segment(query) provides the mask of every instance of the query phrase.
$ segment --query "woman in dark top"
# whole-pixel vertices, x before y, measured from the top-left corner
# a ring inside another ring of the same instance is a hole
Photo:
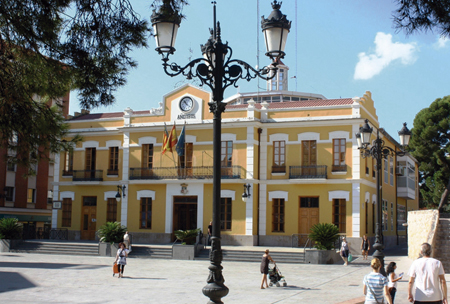
[[[208,226],[208,245],[211,245],[212,227],[212,222],[210,222]]]
[[[368,256],[368,253],[370,249],[370,242],[366,235],[363,235],[361,246],[362,254],[363,256],[363,260],[367,260]]]
[[[270,287],[269,286],[267,280],[269,262],[275,263],[273,259],[270,257],[268,248],[266,249],[264,254],[262,258],[260,269],[262,274],[263,274],[262,279],[261,285],[261,289],[265,289],[264,287],[264,283],[266,284],[266,288]]]

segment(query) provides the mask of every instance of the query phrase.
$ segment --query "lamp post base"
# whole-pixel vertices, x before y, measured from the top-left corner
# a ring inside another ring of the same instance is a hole
[[[373,245],[373,248],[376,249],[372,256],[379,259],[381,263],[381,267],[380,272],[383,276],[386,276],[385,267],[384,261],[385,255],[383,252],[384,246],[382,243],[377,240]]]
[[[202,289],[204,295],[210,298],[209,304],[222,304],[221,298],[225,297],[228,294],[229,290],[224,284],[225,280],[222,274],[222,269],[221,262],[223,258],[222,253],[220,241],[220,237],[213,236],[211,239],[210,264],[208,268],[210,272],[207,281],[208,284]]]

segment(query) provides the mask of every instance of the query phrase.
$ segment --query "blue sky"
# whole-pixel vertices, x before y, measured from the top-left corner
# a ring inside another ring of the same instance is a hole
[[[437,98],[449,95],[450,41],[441,39],[437,33],[422,33],[406,36],[404,32],[396,32],[393,27],[392,16],[395,6],[392,0],[284,0],[281,9],[292,23],[283,61],[289,68],[289,90],[321,94],[330,99],[360,96],[371,90],[380,123],[395,139],[404,121],[412,128],[415,115],[422,109],[427,107]],[[271,5],[272,0],[259,0],[259,13],[257,0],[217,0],[217,18],[221,24],[223,41],[227,41],[233,50],[233,58],[243,60],[253,66],[257,65],[257,41],[259,35],[259,67],[271,63],[265,55],[264,39],[260,27],[261,15],[268,16],[272,10]],[[123,111],[127,106],[138,111],[157,107],[164,94],[187,82],[182,76],[171,78],[164,73],[160,56],[154,51],[155,43],[153,38],[149,36],[149,48],[133,51],[132,56],[138,63],[138,67],[130,71],[127,84],[116,93],[116,103],[111,106],[94,109],[91,113]],[[201,57],[200,44],[204,44],[209,36],[208,28],[213,25],[211,0],[190,0],[190,5],[184,8],[183,13],[186,17],[181,24],[176,43],[176,52],[169,60],[184,66],[190,59]],[[239,80],[239,92],[258,92],[258,85],[265,90],[264,80]],[[150,1],[130,0],[136,11],[149,21],[151,13]],[[70,115],[80,110],[75,91],[71,95]],[[235,94],[238,89],[231,87],[225,93],[225,97]]]

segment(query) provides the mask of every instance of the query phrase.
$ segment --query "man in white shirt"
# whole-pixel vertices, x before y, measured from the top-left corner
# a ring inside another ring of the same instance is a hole
[[[412,264],[408,274],[409,274],[410,278],[408,286],[408,300],[417,304],[425,303],[430,304],[448,304],[447,299],[447,288],[444,269],[442,264],[440,261],[430,257],[432,249],[430,244],[426,243],[421,245],[421,250],[422,258],[415,260]],[[412,289],[415,284],[414,297]]]

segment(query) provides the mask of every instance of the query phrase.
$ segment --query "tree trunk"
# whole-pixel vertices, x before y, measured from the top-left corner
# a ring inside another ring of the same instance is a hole
[[[440,214],[441,213],[442,213],[444,205],[445,204],[448,202],[448,198],[450,190],[450,178],[447,185],[447,186],[443,193],[441,197],[440,203],[438,209]]]

